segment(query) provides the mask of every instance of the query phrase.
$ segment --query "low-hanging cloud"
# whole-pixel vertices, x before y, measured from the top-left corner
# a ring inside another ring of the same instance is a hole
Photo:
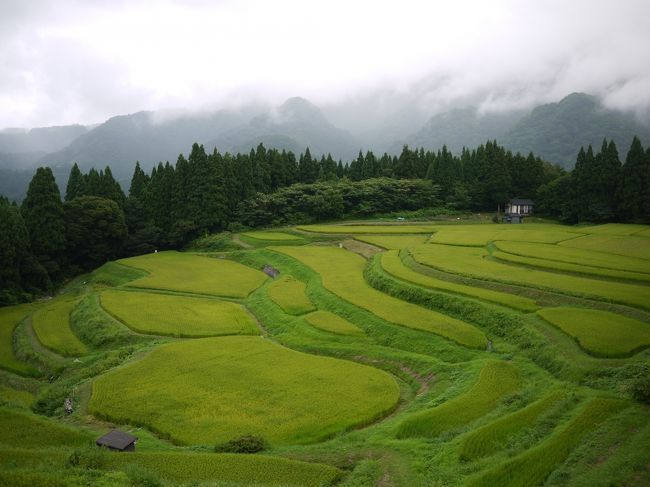
[[[650,113],[650,31],[645,23],[650,16],[650,3],[644,0],[612,1],[440,1],[319,1],[279,0],[154,2],[8,1],[0,9],[0,127],[100,122],[113,115],[144,110],[199,110],[256,103],[279,103],[289,96],[302,95],[317,104],[338,108],[342,120],[345,107],[367,107],[372,124],[396,111],[398,106],[409,106],[425,117],[454,105],[477,105],[482,112],[528,108],[540,102],[556,101],[571,92],[582,91],[599,95],[608,106],[637,112],[643,118]],[[366,113],[358,111],[355,115],[360,123]]]

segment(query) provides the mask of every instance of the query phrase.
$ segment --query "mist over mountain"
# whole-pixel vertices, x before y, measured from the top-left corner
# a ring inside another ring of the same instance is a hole
[[[76,161],[83,170],[110,166],[116,179],[127,189],[137,160],[146,171],[161,161],[174,162],[180,153],[186,154],[194,141],[204,145],[208,153],[216,148],[221,152],[248,152],[262,142],[267,147],[302,152],[308,147],[315,156],[331,153],[334,158],[348,162],[355,158],[360,149],[399,154],[403,144],[437,151],[444,145],[456,154],[464,147],[473,148],[489,140],[496,140],[512,151],[526,154],[531,151],[544,159],[567,168],[573,167],[578,149],[589,144],[599,146],[603,138],[614,139],[621,154],[628,149],[634,134],[645,143],[650,142],[650,129],[636,119],[633,113],[608,109],[595,97],[575,92],[556,103],[540,105],[531,111],[515,110],[482,113],[474,107],[456,108],[435,114],[417,129],[414,120],[422,120],[414,112],[414,106],[395,107],[382,120],[379,108],[369,117],[368,130],[364,132],[355,107],[332,107],[327,110],[340,123],[350,120],[349,127],[334,125],[320,108],[304,98],[293,97],[276,107],[252,103],[239,108],[197,113],[141,112],[113,117],[91,129],[80,125],[26,130],[11,129],[0,132],[0,147],[15,152],[0,152],[0,193],[14,199],[22,199],[35,166],[46,165],[52,167],[60,186],[65,185],[70,166]]]
[[[359,142],[348,132],[336,127],[330,123],[319,108],[304,98],[294,97],[289,99],[277,108],[273,108],[252,118],[248,123],[234,128],[221,134],[206,144],[206,149],[218,148],[222,152],[247,152],[261,142],[268,148],[286,149],[298,153],[309,147],[311,153],[318,156],[330,153],[335,159],[349,160],[356,155],[360,148]]]
[[[604,138],[615,141],[620,154],[626,153],[635,135],[645,144],[650,141],[650,128],[638,122],[632,113],[607,109],[596,97],[581,93],[572,93],[559,102],[542,105],[534,109],[498,140],[514,152],[518,151],[524,153],[532,152],[546,160],[559,164],[569,169],[574,166],[579,147],[591,144],[595,148],[599,147]]]

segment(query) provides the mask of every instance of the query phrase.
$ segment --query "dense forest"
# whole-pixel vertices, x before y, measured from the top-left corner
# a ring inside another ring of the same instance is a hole
[[[636,137],[622,164],[614,141],[604,140],[600,151],[580,148],[574,171],[568,172],[533,155],[514,154],[492,141],[456,156],[444,147],[436,152],[404,147],[399,156],[376,156],[369,151],[347,164],[328,156],[314,158],[308,149],[297,157],[292,151],[267,150],[262,144],[248,154],[206,153],[202,145],[194,144],[188,157],[180,155],[175,165],[161,163],[147,175],[137,162],[127,196],[113,177],[110,167],[83,174],[76,164],[72,167],[63,200],[50,167],[37,169],[21,207],[0,197],[0,305],[29,300],[36,295],[48,292],[67,279],[118,257],[150,252],[156,249],[181,248],[194,239],[208,233],[244,228],[303,223],[351,217],[363,217],[399,211],[437,208],[442,211],[495,211],[511,197],[535,198],[539,213],[569,223],[621,221],[650,223],[650,154]]]

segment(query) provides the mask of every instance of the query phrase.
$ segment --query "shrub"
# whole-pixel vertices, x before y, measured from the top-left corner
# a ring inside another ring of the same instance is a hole
[[[650,404],[650,374],[639,377],[631,383],[631,392],[634,399],[638,401],[646,404]]]
[[[231,440],[227,442],[216,445],[214,451],[218,453],[257,453],[265,450],[268,446],[265,440],[261,437],[253,435],[245,435]]]

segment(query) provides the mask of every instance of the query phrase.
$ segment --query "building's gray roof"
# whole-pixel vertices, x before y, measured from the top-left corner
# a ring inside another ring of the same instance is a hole
[[[127,433],[117,430],[112,430],[96,440],[96,444],[100,446],[105,446],[111,448],[122,450],[124,449],[137,440],[137,438]]]
[[[512,205],[534,205],[534,201],[530,199],[517,199],[515,198],[508,201]]]

